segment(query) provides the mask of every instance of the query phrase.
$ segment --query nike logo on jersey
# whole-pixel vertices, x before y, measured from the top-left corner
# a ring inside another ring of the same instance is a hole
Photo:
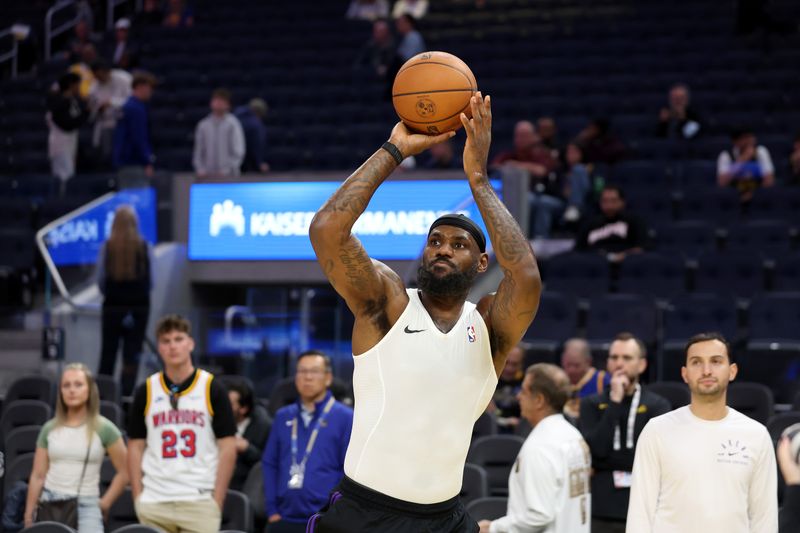
[[[415,330],[409,329],[409,326],[406,326],[404,330],[405,333],[409,334],[421,332],[425,331],[425,329]]]

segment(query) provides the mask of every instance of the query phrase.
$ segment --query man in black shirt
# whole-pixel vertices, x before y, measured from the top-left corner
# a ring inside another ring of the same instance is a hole
[[[625,212],[625,199],[623,191],[619,187],[612,185],[606,185],[601,192],[600,203],[601,214],[590,220],[582,227],[576,240],[576,249],[584,251],[595,251],[606,254],[609,260],[613,262],[618,262],[623,260],[627,254],[641,252],[646,244],[647,229],[644,223],[636,216]]]
[[[190,323],[178,315],[168,315],[159,321],[156,331],[159,354],[164,364],[164,371],[151,375],[135,394],[128,425],[128,471],[137,517],[141,523],[168,531],[218,532],[220,528],[221,513],[236,458],[235,439],[236,427],[227,391],[210,373],[194,367],[191,356],[194,347]]]
[[[648,391],[639,383],[639,377],[647,369],[646,350],[643,342],[629,333],[619,333],[609,348],[607,368],[612,377],[609,388],[603,393],[583,398],[580,408],[579,429],[591,449],[593,473],[591,481],[592,501],[592,533],[625,533],[625,527],[636,441],[645,425],[650,419],[670,411],[670,405],[664,398]]]
[[[247,380],[237,376],[231,376],[224,379],[237,427],[236,442],[237,460],[231,484],[231,488],[235,490],[241,490],[252,467],[260,463],[272,424],[272,420],[264,407],[255,403],[253,391]]]

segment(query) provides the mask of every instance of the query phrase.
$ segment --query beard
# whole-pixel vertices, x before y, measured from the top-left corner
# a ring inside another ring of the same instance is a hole
[[[417,276],[417,283],[419,288],[430,295],[440,297],[449,297],[465,295],[469,292],[478,273],[478,264],[476,261],[467,271],[460,271],[456,270],[443,276],[438,276],[431,271],[430,266],[426,267],[423,263],[419,266]]]

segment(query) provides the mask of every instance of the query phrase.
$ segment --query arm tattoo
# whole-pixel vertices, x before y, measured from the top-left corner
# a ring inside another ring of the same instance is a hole
[[[345,228],[349,231],[366,208],[372,196],[379,186],[397,166],[395,161],[387,151],[381,149],[374,154],[345,181],[320,209],[320,213],[326,213],[335,218],[339,226]]]
[[[487,179],[483,178],[476,183],[470,183],[475,200],[486,223],[490,239],[499,263],[507,270],[524,261],[534,261],[530,245],[516,221],[494,191]]]

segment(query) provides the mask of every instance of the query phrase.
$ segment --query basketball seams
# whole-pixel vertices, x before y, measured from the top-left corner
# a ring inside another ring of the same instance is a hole
[[[424,63],[422,62],[411,65],[400,70],[396,75],[395,80],[399,77],[401,73],[406,71],[414,67],[428,65],[440,65],[454,70],[463,76],[466,80],[468,84],[470,90],[475,91],[476,87],[472,85],[472,81],[466,73],[458,68],[446,63],[434,61],[425,61]],[[398,94],[399,95],[392,94],[393,99],[396,96],[400,96],[408,93]],[[454,89],[457,90],[467,90],[465,89]]]
[[[426,91],[422,91],[403,93],[392,95],[393,98],[397,98],[401,97],[418,95],[429,94],[441,93],[458,92],[475,92],[475,89],[471,88],[466,88],[462,89],[446,89]]]

